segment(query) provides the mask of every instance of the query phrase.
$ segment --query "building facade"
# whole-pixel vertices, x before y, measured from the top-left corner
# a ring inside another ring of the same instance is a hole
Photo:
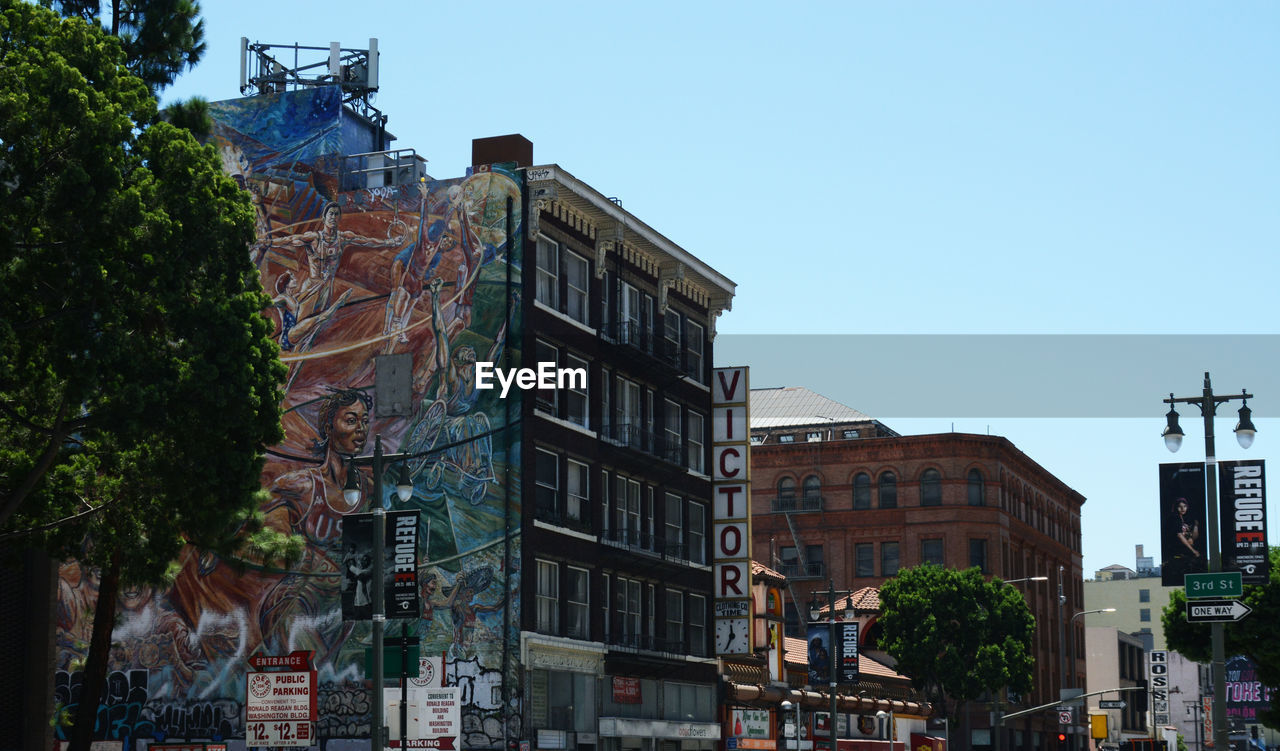
[[[734,283],[557,165],[534,165],[531,144],[517,135],[475,141],[473,167],[457,178],[434,179],[411,149],[392,149],[385,120],[343,86],[315,85],[288,90],[269,82],[252,97],[210,104],[216,145],[229,172],[253,193],[260,234],[249,254],[273,303],[268,311],[288,369],[283,401],[287,439],[270,450],[263,478],[267,524],[306,538],[302,562],[286,571],[189,549],[172,588],[124,592],[98,736],[132,749],[144,740],[211,740],[246,746],[246,683],[251,656],[310,652],[316,687],[316,722],[304,729],[317,744],[369,744],[371,621],[344,614],[344,598],[360,598],[363,562],[343,537],[344,518],[376,506],[418,512],[417,612],[389,614],[387,637],[416,639],[422,662],[409,675],[457,690],[456,747],[506,749],[524,739],[540,748],[657,751],[708,749],[719,739],[717,671],[710,641],[709,385],[715,318],[730,306]],[[60,576],[56,700],[74,706],[96,583],[92,573],[68,563]],[[536,371],[541,362],[566,378],[501,389],[495,372]],[[382,478],[373,478],[366,460],[376,444],[393,458]],[[405,502],[392,489],[403,466],[413,487]]]
[[[791,602],[801,604],[827,588],[829,579],[838,589],[853,590],[877,586],[903,568],[930,562],[953,568],[975,567],[1006,580],[1046,577],[1047,581],[1019,581],[1037,625],[1035,641],[1036,673],[1032,695],[1013,697],[1011,711],[1059,700],[1059,689],[1084,686],[1083,622],[1072,616],[1083,610],[1079,511],[1085,499],[1002,437],[953,433],[899,437],[873,419],[827,400],[805,389],[753,390],[752,415],[770,415],[768,425],[753,425],[752,486],[754,553],[788,576]],[[1003,739],[1003,748],[1048,748],[1058,728],[1056,715],[1013,720]],[[973,735],[965,745],[984,748],[993,742],[986,710],[973,716]],[[873,622],[862,637],[868,649],[874,649],[877,628]],[[793,609],[788,612],[788,624],[795,629],[802,617]]]

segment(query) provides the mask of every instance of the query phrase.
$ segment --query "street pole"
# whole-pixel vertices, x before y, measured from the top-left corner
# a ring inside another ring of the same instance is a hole
[[[833,579],[829,579],[827,595],[828,613],[828,632],[830,711],[830,729],[831,751],[837,751],[837,730],[838,726],[837,717],[838,704],[837,693],[838,681],[836,648],[837,638],[836,602],[838,597],[848,597],[852,592],[844,590],[835,591]],[[821,612],[816,606],[816,592],[815,597],[811,602],[811,615],[815,621]]]
[[[1064,609],[1066,601],[1064,590],[1064,573],[1065,567],[1060,565],[1058,569],[1058,645],[1059,649],[1060,677],[1059,685],[1061,689],[1066,689],[1067,675],[1065,660],[1066,654],[1064,649],[1065,635]],[[1075,751],[1072,745],[1073,739],[1072,734],[1067,734],[1067,740],[1069,751]],[[1063,699],[1063,691],[1060,691],[1059,701]]]
[[[1195,404],[1201,410],[1205,434],[1204,480],[1206,484],[1206,507],[1209,554],[1209,573],[1216,573],[1222,571],[1219,531],[1215,444],[1213,422],[1217,407],[1221,404],[1236,399],[1245,401],[1253,396],[1243,390],[1240,395],[1214,396],[1209,373],[1205,372],[1202,394],[1198,397],[1175,398],[1172,393],[1164,402],[1171,405],[1168,425],[1164,432],[1166,444],[1171,451],[1176,451],[1183,436],[1177,422],[1177,414],[1172,405],[1179,403]],[[1224,622],[1214,620],[1211,624],[1211,679],[1213,687],[1212,705],[1213,739],[1215,751],[1228,751],[1229,735],[1226,723],[1225,639]],[[1250,446],[1255,431],[1246,402],[1240,410],[1240,422],[1235,430],[1243,448]]]

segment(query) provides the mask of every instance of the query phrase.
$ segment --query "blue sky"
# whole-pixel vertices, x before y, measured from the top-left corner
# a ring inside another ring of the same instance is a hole
[[[358,47],[379,38],[382,88],[376,100],[400,146],[418,149],[434,177],[460,176],[469,162],[471,138],[518,132],[533,140],[535,162],[557,163],[738,283],[733,310],[719,319],[718,365],[757,365],[753,386],[804,385],[881,418],[902,432],[957,431],[1002,434],[1085,496],[1083,532],[1086,574],[1111,563],[1132,564],[1135,543],[1158,552],[1156,464],[1203,458],[1199,420],[1183,409],[1188,445],[1171,457],[1159,440],[1167,394],[1196,395],[1207,369],[1220,393],[1250,389],[1260,432],[1252,451],[1241,452],[1233,440],[1234,406],[1217,423],[1220,458],[1269,458],[1280,433],[1273,406],[1280,397],[1276,246],[1280,220],[1280,5],[1268,2],[967,2],[679,3],[350,3],[205,1],[206,59],[166,93],[166,99],[238,97],[239,37],[263,43]],[[995,345],[975,335],[1141,335],[1125,359],[1085,345],[1067,369],[1036,351]],[[938,335],[959,337],[945,356],[888,357],[855,335]],[[782,364],[763,335],[828,334]],[[913,407],[912,394],[945,395],[954,406]],[[992,394],[1033,395],[980,415]],[[983,400],[956,386],[960,374],[982,383]],[[1125,406],[1092,408],[1100,394],[1119,395]]]

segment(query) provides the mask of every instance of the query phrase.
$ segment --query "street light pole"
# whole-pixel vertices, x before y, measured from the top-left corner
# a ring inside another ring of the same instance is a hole
[[[1178,425],[1178,415],[1173,406],[1179,403],[1194,404],[1202,412],[1205,434],[1205,472],[1209,558],[1209,573],[1222,571],[1219,533],[1215,443],[1214,438],[1213,421],[1218,405],[1237,399],[1243,401],[1235,433],[1242,448],[1248,449],[1252,442],[1256,431],[1246,401],[1253,396],[1243,389],[1240,395],[1217,396],[1213,393],[1209,373],[1205,372],[1201,396],[1177,398],[1171,393],[1163,402],[1171,405],[1167,417],[1167,425],[1162,434],[1170,451],[1177,451],[1184,435]],[[1213,738],[1215,751],[1225,751],[1229,748],[1228,729],[1226,724],[1225,639],[1224,624],[1219,621],[1211,622],[1211,678],[1213,686],[1212,706]]]
[[[993,724],[993,751],[1002,751],[1003,742],[1002,735],[1003,730],[1002,726],[1003,720],[1004,705],[1007,701],[1007,687],[1002,687],[1000,694],[996,701]],[[1000,581],[1004,585],[1011,585],[1026,582],[1048,582],[1048,576],[1031,576]]]
[[[837,751],[837,711],[838,707],[837,692],[838,677],[837,672],[837,656],[836,652],[837,634],[836,606],[837,598],[852,595],[850,590],[835,591],[833,580],[829,578],[827,595],[828,613],[828,635],[830,708],[830,726],[831,751]],[[811,615],[815,621],[822,614],[814,599],[811,603]]]
[[[372,469],[374,490],[372,502],[373,530],[372,602],[371,606],[373,653],[371,751],[381,751],[386,747],[384,690],[385,672],[383,649],[385,624],[385,573],[384,568],[386,525],[386,513],[382,497],[382,480],[385,464],[410,458],[408,453],[383,454],[380,434],[375,434],[374,455],[366,457],[354,457],[350,458],[344,497],[353,506],[360,501],[360,486],[356,466],[370,465]],[[397,496],[404,503],[412,496],[413,488],[407,465],[402,464],[396,487]],[[405,728],[402,721],[400,737],[404,738]],[[405,708],[402,701],[401,716],[403,720]]]

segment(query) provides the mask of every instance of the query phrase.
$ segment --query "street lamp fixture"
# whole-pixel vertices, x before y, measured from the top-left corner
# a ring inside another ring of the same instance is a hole
[[[846,590],[835,591],[833,581],[829,579],[829,586],[826,593],[827,604],[825,609],[821,607],[817,598],[818,592],[812,593],[809,608],[809,612],[813,621],[819,620],[825,610],[829,623],[828,637],[830,708],[830,729],[831,749],[838,747],[837,697],[837,687],[838,683],[836,647],[837,639],[837,604],[839,598],[844,598],[843,616],[845,620],[852,620],[855,614],[852,598],[852,591]]]
[[[1216,453],[1213,426],[1213,421],[1218,405],[1240,399],[1239,420],[1234,430],[1239,445],[1246,449],[1252,445],[1256,432],[1247,403],[1253,396],[1243,389],[1239,395],[1219,396],[1213,393],[1210,374],[1205,372],[1201,396],[1176,398],[1172,393],[1163,402],[1170,405],[1166,427],[1162,433],[1169,451],[1178,451],[1184,434],[1178,425],[1178,415],[1173,405],[1181,403],[1194,405],[1200,409],[1205,431],[1205,480],[1209,559],[1208,571],[1213,574],[1222,570],[1220,547],[1216,467]],[[1212,706],[1213,739],[1215,748],[1224,749],[1228,748],[1228,733],[1225,698],[1226,694],[1225,669],[1225,637],[1224,624],[1220,621],[1211,622],[1211,655],[1210,670],[1213,687]]]
[[[1006,580],[1002,580],[1002,584],[1009,585],[1024,582],[1046,582],[1049,578],[1046,576],[1035,576],[1031,577],[1025,577]]]
[[[374,487],[372,503],[373,526],[372,597],[371,608],[373,653],[371,702],[372,708],[371,747],[376,750],[386,748],[384,691],[385,673],[384,661],[385,599],[384,571],[386,514],[382,496],[382,480],[386,463],[401,461],[395,489],[400,502],[406,502],[412,497],[414,489],[408,466],[402,461],[413,456],[405,453],[383,454],[381,434],[376,434],[373,456],[350,458],[346,483],[343,489],[344,499],[355,508],[361,501],[361,487],[356,467],[366,465],[372,468]],[[404,732],[406,704],[401,701],[401,732]]]
[[[794,703],[788,700],[785,700],[779,704],[784,714],[784,726],[785,724],[785,714],[794,707],[795,711],[795,724],[794,729],[795,745],[796,751],[800,751],[801,731],[801,706],[799,701]]]

